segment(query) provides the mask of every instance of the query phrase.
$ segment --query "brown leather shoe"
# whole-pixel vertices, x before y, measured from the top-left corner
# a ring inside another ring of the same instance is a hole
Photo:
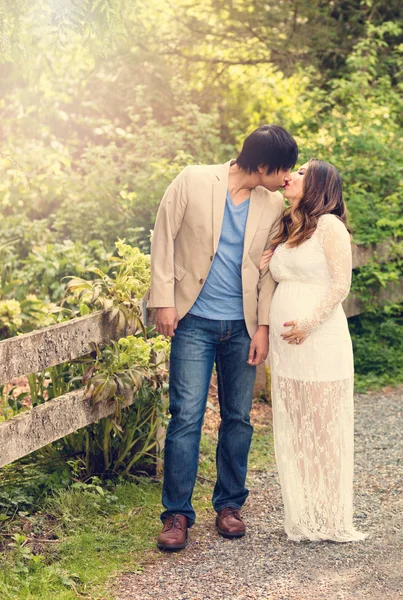
[[[240,511],[233,507],[227,507],[218,512],[217,511],[216,524],[219,534],[225,538],[236,538],[243,537],[246,532],[246,527],[240,515]]]
[[[159,536],[158,535],[157,545],[160,550],[175,551],[185,548],[188,535],[188,529],[187,518],[180,514],[172,514],[165,520],[163,529]]]

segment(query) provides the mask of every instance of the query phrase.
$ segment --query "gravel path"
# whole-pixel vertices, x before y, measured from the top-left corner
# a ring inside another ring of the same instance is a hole
[[[357,528],[369,533],[369,538],[362,542],[344,544],[307,542],[298,544],[287,540],[282,527],[283,511],[276,471],[255,475],[250,482],[251,493],[243,512],[248,528],[247,536],[240,540],[225,540],[216,534],[213,524],[214,512],[208,522],[196,524],[190,531],[190,541],[185,551],[177,554],[164,554],[153,564],[147,566],[142,574],[126,574],[119,579],[117,598],[121,600],[347,600],[403,600],[403,537],[402,526],[403,504],[403,429],[402,425],[403,389],[391,392],[356,396],[356,414],[355,511]]]

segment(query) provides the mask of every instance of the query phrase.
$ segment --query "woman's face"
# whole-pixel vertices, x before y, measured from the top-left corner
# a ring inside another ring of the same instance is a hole
[[[310,163],[305,163],[297,171],[292,173],[290,178],[288,182],[284,188],[284,195],[291,204],[293,208],[297,207],[302,197],[303,191],[303,183],[304,177]]]

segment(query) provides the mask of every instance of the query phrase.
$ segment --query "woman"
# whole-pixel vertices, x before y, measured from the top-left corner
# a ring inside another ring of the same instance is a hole
[[[353,361],[352,346],[347,323],[341,304],[349,292],[352,267],[350,237],[347,227],[340,175],[331,164],[312,159],[293,174],[285,189],[285,196],[292,206],[285,211],[278,235],[272,242],[271,249],[264,254],[261,265],[262,272],[269,265],[272,276],[278,283],[270,309],[270,360],[272,380],[275,449],[285,510],[285,530],[291,540],[330,540],[342,542],[365,539],[365,535],[356,531],[353,526]]]

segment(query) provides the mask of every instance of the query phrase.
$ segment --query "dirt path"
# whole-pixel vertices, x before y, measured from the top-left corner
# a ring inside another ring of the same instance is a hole
[[[295,543],[287,541],[282,527],[283,511],[276,471],[253,476],[250,496],[243,512],[249,529],[247,536],[241,540],[228,541],[217,536],[213,525],[214,513],[208,522],[196,525],[191,529],[190,541],[185,552],[166,555],[145,569],[141,575],[128,574],[119,578],[116,596],[119,600],[360,600],[403,600],[403,536],[402,527],[403,505],[403,390],[356,396],[356,443],[355,509],[357,527],[369,533],[369,539],[355,544],[316,543]]]

